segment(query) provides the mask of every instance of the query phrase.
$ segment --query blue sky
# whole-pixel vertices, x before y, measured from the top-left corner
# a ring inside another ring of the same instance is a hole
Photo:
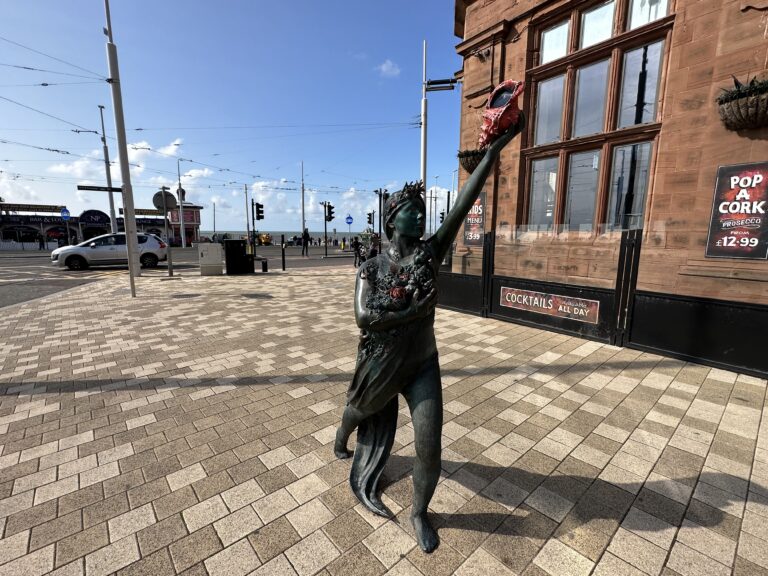
[[[264,203],[266,219],[260,223],[260,230],[298,230],[300,225],[300,162],[304,161],[307,219],[311,231],[322,231],[320,200],[330,200],[336,207],[335,227],[345,232],[344,216],[353,215],[353,231],[362,229],[366,211],[376,208],[375,188],[395,189],[419,177],[422,40],[428,41],[428,78],[449,78],[462,66],[454,47],[461,40],[453,35],[453,3],[433,1],[346,2],[226,0],[111,0],[112,22],[119,59],[136,207],[150,208],[152,195],[162,184],[175,186],[177,158],[181,158],[182,183],[190,199],[205,206],[202,229],[212,228],[212,201],[217,203],[217,230],[245,229],[244,184]],[[66,204],[74,215],[87,208],[108,209],[104,193],[77,193],[76,183],[105,184],[100,140],[96,134],[71,132],[78,127],[99,130],[98,104],[104,104],[107,136],[115,136],[106,60],[102,0],[30,0],[0,3],[0,141],[0,195],[8,201]],[[437,185],[440,211],[456,168],[461,94],[457,90],[429,93],[428,188]],[[14,44],[8,40],[61,59],[63,63]],[[116,140],[109,140],[111,158],[117,159]],[[69,155],[35,149],[31,146],[68,151]],[[119,185],[119,169],[113,165],[113,181]],[[49,72],[24,70],[13,66],[39,68]]]

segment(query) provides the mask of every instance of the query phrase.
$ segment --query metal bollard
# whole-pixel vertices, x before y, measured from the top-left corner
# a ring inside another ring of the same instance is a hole
[[[265,258],[261,260],[262,268],[262,272],[264,273],[268,272],[268,262],[266,258]]]

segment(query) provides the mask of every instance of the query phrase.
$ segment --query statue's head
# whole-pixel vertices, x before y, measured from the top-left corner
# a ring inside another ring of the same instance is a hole
[[[423,182],[417,181],[412,183],[406,183],[402,190],[391,195],[384,201],[384,225],[387,238],[391,240],[396,230],[402,235],[419,238],[424,234],[426,207],[423,194],[425,190]]]

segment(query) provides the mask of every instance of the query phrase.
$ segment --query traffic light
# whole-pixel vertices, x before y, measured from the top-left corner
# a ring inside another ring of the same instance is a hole
[[[256,210],[256,220],[260,220],[264,219],[264,217],[263,204],[257,203],[255,204]]]
[[[445,218],[445,212],[444,210],[440,212],[440,223],[443,223]]]
[[[369,225],[373,225],[373,212],[368,212],[367,215],[367,222]]]
[[[334,207],[332,204],[328,203],[327,205],[326,203],[326,221],[332,221],[334,218]]]

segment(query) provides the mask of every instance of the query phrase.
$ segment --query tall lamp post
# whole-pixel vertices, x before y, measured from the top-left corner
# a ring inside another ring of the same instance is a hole
[[[438,186],[438,181],[439,175],[435,175],[435,184],[433,192],[432,220],[434,221],[434,230],[436,231],[437,226],[436,206],[437,202]]]
[[[135,277],[141,275],[138,259],[138,241],[128,155],[127,144],[117,52],[113,39],[109,1],[104,0],[105,7],[106,25],[104,31],[107,37],[107,54],[114,115],[121,174],[124,211],[124,222],[129,270],[131,297],[136,297]]]
[[[423,69],[422,90],[421,113],[421,150],[420,173],[420,178],[426,187],[427,159],[427,92],[434,91],[453,90],[458,81],[453,79],[427,80],[427,44],[425,39],[423,42]]]
[[[109,190],[108,194],[109,202],[111,232],[115,235],[118,231],[117,221],[115,212],[114,199],[112,189],[111,171],[108,148],[106,141],[104,119],[103,113],[104,109],[104,105],[98,105],[100,112],[101,124],[102,132],[101,139],[103,146],[103,151],[106,173],[107,186]]]
[[[177,158],[177,164],[178,186],[177,192],[179,203],[179,216],[181,240],[181,247],[186,249],[186,238],[184,222],[184,211],[183,209],[185,192],[181,186],[180,163],[183,159],[181,158]]]

